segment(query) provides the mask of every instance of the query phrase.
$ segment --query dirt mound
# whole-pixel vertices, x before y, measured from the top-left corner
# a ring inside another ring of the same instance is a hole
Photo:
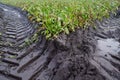
[[[25,39],[30,37],[34,33],[34,29],[27,18],[25,14],[19,9],[13,7],[0,4],[0,32],[2,32],[1,41],[10,43],[14,42],[12,46],[8,45],[4,46],[4,44],[1,45],[0,49],[1,54],[0,71],[0,79],[3,80],[120,80],[120,42],[120,19],[119,10],[116,16],[112,15],[110,19],[105,19],[101,22],[97,21],[96,23],[97,27],[96,30],[91,27],[85,30],[83,29],[78,29],[74,32],[72,32],[68,35],[65,35],[63,32],[57,39],[53,40],[46,40],[44,36],[40,35],[39,37],[39,41],[36,43],[34,43],[28,47],[20,49],[19,50],[19,46],[25,42]],[[5,35],[13,36],[15,35],[15,38],[11,37],[5,37]],[[25,36],[20,39],[20,42],[19,40],[19,36]],[[9,32],[8,29],[13,30],[15,29],[15,31],[10,31],[10,33]],[[8,35],[5,33],[8,33]]]

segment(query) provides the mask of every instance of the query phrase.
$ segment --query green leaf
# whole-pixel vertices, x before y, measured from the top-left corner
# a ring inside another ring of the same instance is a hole
[[[69,31],[67,27],[64,28],[66,29],[64,29],[66,34],[69,34]]]

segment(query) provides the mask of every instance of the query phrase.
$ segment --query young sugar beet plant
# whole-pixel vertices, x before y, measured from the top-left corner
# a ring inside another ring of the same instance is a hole
[[[37,33],[38,33],[42,30],[43,30],[42,32],[48,39],[55,38],[62,32],[69,34],[70,32],[75,30],[75,28],[77,28],[81,27],[86,28],[90,25],[92,25],[94,24],[94,20],[99,19],[97,20],[102,20],[102,17],[108,17],[110,12],[111,12],[117,9],[117,8],[120,4],[120,2],[117,1],[119,0],[43,0],[34,0],[34,3],[33,0],[23,1],[24,0],[20,1],[25,4],[24,5],[20,5],[23,9],[28,11],[30,15],[29,14],[29,19],[38,23],[42,23],[42,25],[41,27],[37,27],[39,28]]]

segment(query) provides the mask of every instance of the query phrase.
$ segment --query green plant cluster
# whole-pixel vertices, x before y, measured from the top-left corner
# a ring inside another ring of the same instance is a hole
[[[94,20],[98,19],[101,20],[103,16],[104,17],[108,17],[110,12],[116,10],[118,6],[120,3],[116,0],[43,0],[33,0],[23,1],[23,0],[19,2],[19,5],[24,9],[22,10],[27,10],[29,13],[30,14],[29,17],[30,20],[35,21],[39,23],[43,23],[42,24],[41,28],[40,26],[38,30],[39,32],[42,29],[46,29],[42,32],[45,36],[46,34],[46,38],[51,38],[56,37],[62,32],[66,32],[64,33],[69,34],[70,32],[75,30],[75,28],[83,27],[84,28],[89,27],[87,26],[92,25],[94,24]],[[21,3],[23,4],[20,4]]]

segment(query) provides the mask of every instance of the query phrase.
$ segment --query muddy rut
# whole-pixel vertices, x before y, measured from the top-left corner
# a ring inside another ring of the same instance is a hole
[[[97,21],[95,22],[97,27],[96,28],[90,27],[86,30],[82,29],[78,29],[74,32],[72,32],[68,35],[63,34],[65,33],[60,34],[58,38],[54,40],[46,40],[44,36],[40,35],[39,37],[39,41],[30,45],[30,46],[25,47],[21,47],[25,42],[25,40],[31,37],[35,32],[34,24],[31,23],[27,18],[27,13],[22,11],[21,9],[6,5],[2,4],[0,4],[0,80],[120,80],[120,8],[117,12],[116,11],[117,15],[113,15],[108,19],[103,19],[103,21]]]

